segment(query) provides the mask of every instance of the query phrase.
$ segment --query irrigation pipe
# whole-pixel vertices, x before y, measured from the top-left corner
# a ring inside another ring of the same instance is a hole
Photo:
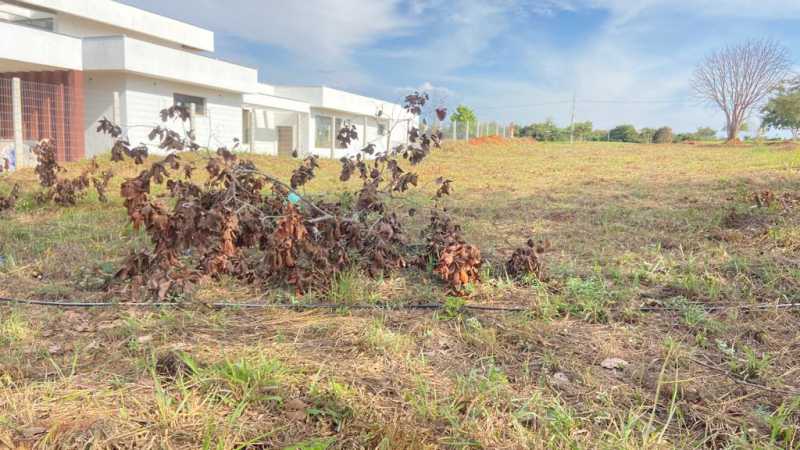
[[[437,310],[445,308],[443,304],[415,304],[393,305],[386,304],[364,305],[311,304],[275,304],[253,303],[217,303],[206,304],[215,309],[299,309],[303,310],[320,309],[327,309],[332,310],[339,309],[378,310]],[[81,302],[59,301],[29,300],[0,297],[0,303],[43,306],[65,308],[107,308],[111,307],[134,308],[179,308],[186,305],[179,303],[132,302],[128,303],[110,302]],[[464,305],[463,309],[478,311],[501,312],[524,312],[530,309],[519,307],[503,307],[472,305]]]
[[[323,303],[307,304],[226,303],[221,301],[205,305],[215,309],[274,309],[301,310],[324,309],[333,310],[337,309],[372,310],[439,310],[444,308],[443,304],[436,303],[391,305],[392,304],[354,305],[328,304]],[[131,308],[180,308],[187,305],[180,303],[150,302],[81,302],[34,300],[0,297],[0,303],[44,306],[66,308],[108,308],[112,307]],[[800,308],[800,303],[755,304],[712,304],[692,303],[709,311],[715,311],[729,309],[752,310],[788,309]],[[473,311],[494,312],[526,312],[532,309],[523,307],[510,307],[467,304],[462,308]],[[638,309],[643,312],[680,311],[680,307],[664,306],[643,306]]]

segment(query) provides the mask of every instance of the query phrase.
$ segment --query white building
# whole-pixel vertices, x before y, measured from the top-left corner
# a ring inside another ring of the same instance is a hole
[[[368,143],[374,143],[379,151],[405,142],[408,125],[417,121],[399,105],[321,86],[274,86],[260,83],[257,70],[213,58],[214,34],[210,31],[110,0],[0,0],[0,152],[5,146],[28,145],[46,136],[57,140],[60,159],[72,160],[109,151],[110,139],[95,132],[98,119],[106,116],[122,126],[132,144],[149,143],[147,136],[151,127],[159,124],[158,111],[177,103],[190,105],[194,112],[192,120],[199,144],[206,147],[232,146],[235,139],[241,140],[243,150],[269,154],[316,154],[323,157],[339,157],[356,152]],[[356,125],[360,140],[344,148],[335,140],[335,133],[346,123]]]

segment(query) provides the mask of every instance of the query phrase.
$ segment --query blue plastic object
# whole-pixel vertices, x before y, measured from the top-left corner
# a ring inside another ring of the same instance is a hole
[[[297,205],[301,200],[300,196],[292,192],[290,192],[287,197],[290,203]]]

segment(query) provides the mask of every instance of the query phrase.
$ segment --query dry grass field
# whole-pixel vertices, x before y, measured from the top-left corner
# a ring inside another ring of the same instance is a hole
[[[182,308],[127,308],[69,309],[3,303],[0,307],[0,448],[260,449],[593,448],[615,449],[666,448],[800,448],[800,309],[776,306],[800,301],[800,152],[789,146],[649,145],[591,143],[568,145],[515,140],[477,145],[453,142],[418,166],[422,186],[396,201],[425,210],[439,174],[454,180],[454,193],[446,205],[486,258],[481,280],[464,299],[452,298],[432,274],[412,270],[376,281],[356,272],[341,274],[327,292],[297,297],[288,291],[263,292],[230,279],[205,284],[182,300]],[[15,210],[0,214],[0,298],[117,302],[104,287],[131,249],[147,246],[146,234],[131,229],[118,194],[121,175],[132,176],[139,170],[128,162],[117,165],[110,204],[100,204],[92,192],[71,209],[35,204],[35,175],[28,169],[0,178],[0,196],[18,181],[26,192]],[[545,277],[511,280],[502,262],[530,237],[549,240]],[[329,196],[341,195],[337,161],[323,161],[320,175],[305,189]],[[329,303],[332,309],[212,309],[212,301],[280,304]],[[259,167],[288,178],[297,161],[254,156]],[[444,305],[438,310],[407,310],[398,306],[433,303]],[[410,226],[412,239],[428,218],[421,211]],[[464,304],[521,309],[515,312],[467,309]],[[767,190],[775,199],[758,205],[755,196]]]

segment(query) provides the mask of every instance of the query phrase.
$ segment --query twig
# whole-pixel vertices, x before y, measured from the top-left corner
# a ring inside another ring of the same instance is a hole
[[[289,185],[275,177],[256,169],[246,169],[238,168],[237,171],[259,175],[273,183],[279,185],[284,188],[289,192],[294,194],[304,203],[323,215],[333,217],[333,214],[323,209],[303,196]]]
[[[790,396],[795,396],[800,395],[800,389],[788,390],[779,389],[747,381],[736,376],[725,370],[691,357],[688,357],[689,360],[701,366],[724,375],[738,384],[778,394]]]

